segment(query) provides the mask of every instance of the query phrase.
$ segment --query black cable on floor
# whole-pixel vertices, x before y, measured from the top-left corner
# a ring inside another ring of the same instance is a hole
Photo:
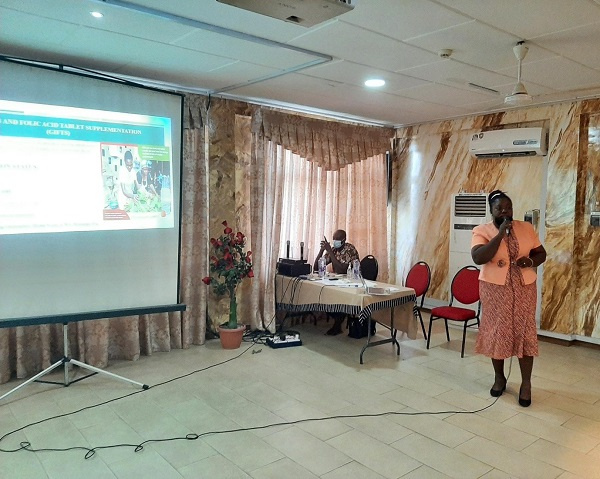
[[[7,433],[0,437],[0,443],[9,436],[30,427],[58,418],[64,417],[107,404],[142,393],[152,389],[192,375],[227,363],[239,358],[256,344],[252,343],[244,351],[233,357],[223,361],[193,371],[185,374],[156,384],[146,389],[141,389],[128,394],[111,399],[89,406],[84,407],[77,410],[43,419],[23,426]],[[80,447],[74,447],[63,449],[40,449],[40,451],[52,450],[53,451],[61,451],[83,449],[89,449]],[[31,450],[27,447],[23,447],[23,444],[30,444],[28,443],[21,443],[21,447],[13,450],[8,450],[0,448],[0,452],[16,452],[22,449]]]
[[[4,449],[0,448],[0,452],[13,453],[20,451],[37,452],[62,452],[78,450],[86,451],[85,459],[92,458],[98,450],[125,447],[133,447],[135,453],[144,449],[144,444],[185,440],[195,440],[205,436],[212,435],[258,430],[272,427],[298,424],[306,422],[368,417],[378,417],[392,415],[405,415],[409,416],[426,415],[457,414],[474,414],[490,408],[498,402],[499,396],[494,399],[492,403],[482,408],[474,410],[427,411],[408,412],[396,411],[390,411],[379,413],[370,413],[350,415],[338,415],[314,418],[308,418],[291,421],[286,421],[257,426],[215,431],[210,431],[202,433],[190,433],[185,436],[168,438],[149,439],[138,444],[123,443],[93,447],[75,446],[64,448],[43,448],[35,449],[31,447],[31,443],[27,441],[20,442],[20,447],[13,449]],[[257,344],[253,342],[246,349],[239,354],[226,360],[156,384],[145,390],[140,390],[74,411],[50,417],[31,423],[9,432],[0,437],[0,443],[9,436],[30,427],[55,419],[64,417],[126,398],[201,372],[227,363],[239,358]],[[509,365],[509,371],[507,377],[507,382],[510,377],[512,366],[512,356]]]

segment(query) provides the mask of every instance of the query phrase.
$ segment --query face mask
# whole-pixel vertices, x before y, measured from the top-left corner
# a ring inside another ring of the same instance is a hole
[[[333,248],[338,249],[342,247],[342,241],[340,240],[333,240]]]

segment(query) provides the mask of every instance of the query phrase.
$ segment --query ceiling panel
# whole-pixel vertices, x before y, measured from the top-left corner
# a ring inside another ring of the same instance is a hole
[[[159,69],[168,70],[174,68],[191,72],[208,71],[228,64],[235,60],[164,44],[103,31],[93,33],[96,41],[92,43],[86,40],[91,34],[88,28],[82,28],[69,37],[69,43],[74,42],[68,48],[77,55],[84,55],[92,59],[113,59],[126,64],[143,61],[137,53],[141,51],[152,51],[152,56],[142,58],[145,64],[159,66]]]
[[[63,22],[61,27],[68,31],[74,26],[83,26],[98,30],[113,31],[124,35],[161,42],[168,43],[193,30],[191,27],[178,24],[167,20],[145,15],[142,23],[140,19],[140,14],[110,5],[87,1],[80,2],[49,0],[29,0],[25,1],[3,0],[1,5],[7,9],[2,13],[2,24],[3,36],[5,28],[37,27],[38,23],[34,19],[39,13],[43,12],[44,23],[55,21]],[[31,17],[20,20],[5,16],[20,10],[27,12]],[[104,18],[98,19],[91,16],[90,11],[99,11],[104,14]],[[47,34],[47,30],[41,30],[40,34]],[[49,31],[59,31],[56,26]]]
[[[522,76],[523,82],[527,85],[528,80],[546,87],[558,90],[578,89],[580,88],[600,85],[600,71],[588,68],[580,64],[562,57],[556,57],[532,63],[523,66],[522,71]]]
[[[459,107],[470,102],[481,101],[485,101],[489,99],[490,95],[473,91],[469,91],[440,84],[430,83],[425,85],[419,86],[413,88],[402,90],[401,95],[411,98],[444,105]]]
[[[97,70],[125,77],[140,77],[149,84],[196,92],[217,92],[316,113],[386,125],[402,125],[458,116],[471,112],[496,111],[503,106],[503,97],[513,90],[518,65],[511,48],[522,39],[530,49],[523,63],[523,80],[533,98],[532,104],[600,95],[600,1],[581,0],[360,0],[351,12],[308,28],[208,0],[179,0],[173,3],[162,0],[1,0],[0,53]],[[280,46],[270,47],[242,38],[244,34],[309,50],[303,54]],[[384,77],[387,83],[380,91],[364,88],[364,79],[374,76]],[[308,62],[330,55],[333,61],[306,68]],[[437,53],[443,48],[455,50],[449,60],[441,58]],[[104,18],[97,20],[88,15],[91,9],[104,11]],[[487,92],[469,83],[499,91]]]
[[[370,67],[343,60],[339,60],[309,68],[303,72],[306,75],[329,79],[344,83],[362,87],[365,80],[376,77],[384,79],[387,82],[381,91],[394,91],[427,83],[427,81],[412,77]]]
[[[216,90],[220,91],[233,84],[238,84],[252,81],[258,78],[266,77],[278,73],[278,70],[263,66],[250,64],[238,61],[226,65],[222,67],[211,70],[203,77],[207,80],[202,84],[206,84],[209,90]]]
[[[47,48],[55,48],[63,43],[67,38],[78,30],[79,26],[75,24],[68,24],[60,21],[49,19],[44,19],[45,28],[55,33],[48,35],[46,30],[39,27],[39,19],[34,15],[11,10],[0,7],[1,31],[0,41],[6,45],[11,45],[27,47],[34,49],[35,45],[44,46]]]
[[[588,0],[485,0],[437,0],[449,7],[464,12],[468,12],[475,18],[526,40],[533,40],[538,36],[600,21],[600,5],[593,3]]]
[[[512,49],[521,38],[476,21],[469,23],[450,28],[443,31],[432,33],[407,41],[410,43],[421,48],[434,52],[438,52],[442,49],[449,49],[453,50],[451,58],[455,59],[464,63],[493,71],[499,70],[516,64],[517,61]],[[530,50],[524,61],[535,61],[555,55],[535,45],[529,45]]]
[[[591,44],[600,45],[600,22],[588,25],[542,36],[536,40],[539,45],[549,50],[580,63],[596,69],[600,69],[600,48],[582,48],[582,44]]]
[[[404,40],[451,27],[470,21],[471,17],[449,10],[429,0],[397,0],[392,2],[385,0],[368,0],[369,15],[344,15],[339,17],[340,21],[348,23],[400,40]]]
[[[201,52],[207,52],[225,58],[243,60],[247,63],[272,67],[281,70],[321,59],[317,56],[295,51],[284,44],[277,46],[265,45],[203,30],[197,30],[174,42],[177,46]]]
[[[334,21],[321,28],[315,30],[293,40],[291,44],[312,50],[320,51],[338,58],[347,58],[350,51],[354,62],[390,71],[395,71],[441,60],[436,55],[392,39],[383,35],[359,28],[353,27],[348,24]]]
[[[483,87],[494,88],[494,85],[501,85],[512,81],[516,76],[509,72],[505,75],[465,64],[454,60],[450,59],[445,61],[404,70],[401,73],[434,82],[446,84],[453,86],[461,85],[465,88],[468,88],[468,83],[474,83]]]

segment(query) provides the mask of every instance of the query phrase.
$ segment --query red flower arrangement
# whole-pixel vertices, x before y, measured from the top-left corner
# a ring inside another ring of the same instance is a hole
[[[207,285],[212,285],[213,291],[218,295],[230,294],[230,305],[229,320],[226,327],[232,329],[237,328],[237,307],[235,291],[238,284],[246,277],[253,278],[254,274],[252,268],[251,251],[244,252],[246,241],[245,235],[240,232],[234,234],[232,229],[228,226],[227,221],[223,221],[224,231],[222,235],[217,238],[211,238],[210,242],[214,253],[210,256],[210,266],[211,276],[204,277],[202,281]]]

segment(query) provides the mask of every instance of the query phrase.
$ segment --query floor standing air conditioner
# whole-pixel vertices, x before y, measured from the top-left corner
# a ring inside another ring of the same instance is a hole
[[[491,221],[491,216],[488,211],[487,198],[487,193],[462,193],[452,195],[451,208],[449,263],[448,288],[450,289],[452,280],[454,276],[462,267],[474,264],[471,255],[471,245],[472,231],[475,226]],[[462,304],[455,302],[454,305],[462,306]],[[476,309],[476,304],[471,308]]]

